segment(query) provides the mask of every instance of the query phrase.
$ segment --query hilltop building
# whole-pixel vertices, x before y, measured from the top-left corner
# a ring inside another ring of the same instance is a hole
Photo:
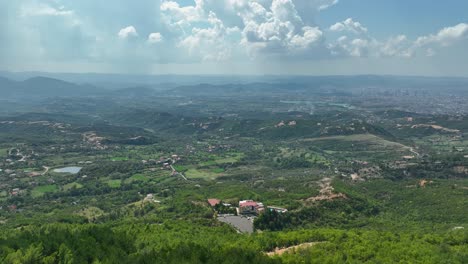
[[[250,214],[255,214],[257,215],[263,212],[265,208],[264,207],[263,203],[258,202],[251,200],[245,200],[239,202],[239,214],[245,214],[243,215]]]

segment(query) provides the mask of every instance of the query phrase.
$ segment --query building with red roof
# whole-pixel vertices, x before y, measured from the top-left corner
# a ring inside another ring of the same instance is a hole
[[[239,213],[242,214],[257,214],[257,215],[264,211],[264,207],[263,203],[254,201],[252,200],[245,200],[239,202]]]
[[[211,207],[215,207],[217,205],[221,203],[222,202],[218,199],[208,199],[208,203],[209,203]]]

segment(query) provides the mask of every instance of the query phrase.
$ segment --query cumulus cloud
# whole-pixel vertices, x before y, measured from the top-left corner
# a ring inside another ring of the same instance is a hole
[[[148,42],[152,44],[155,44],[161,42],[163,39],[163,37],[161,33],[157,32],[153,33],[150,33],[148,37]]]
[[[271,6],[267,7],[255,2],[248,3],[239,14],[245,26],[242,32],[243,36],[241,43],[249,50],[250,54],[254,56],[263,55],[271,56],[278,55],[283,56],[288,55],[296,55],[300,53],[311,52],[314,47],[318,47],[322,42],[323,32],[316,26],[306,25],[299,14],[293,1],[289,0],[272,0]]]
[[[316,24],[304,22],[297,9],[296,4],[305,5],[310,9],[318,10],[318,5],[323,5],[324,3],[333,4],[334,1],[275,0],[274,0],[196,0],[195,5],[183,6],[173,1],[163,1],[160,8],[163,22],[174,37],[179,40],[177,47],[187,50],[191,57],[198,56],[204,59],[220,58],[229,59],[233,53],[237,55],[252,59],[267,56],[294,56],[307,53],[310,55],[316,49],[323,47],[323,33]],[[203,47],[211,44],[211,55],[204,54]]]
[[[182,39],[178,45],[178,47],[185,48],[188,52],[190,56],[200,57],[204,61],[223,61],[228,59],[231,57],[232,45],[227,39],[234,34],[238,33],[238,28],[226,28],[221,20],[217,18],[214,13],[210,13],[207,20],[210,26],[203,28],[199,28],[197,27],[193,28],[191,33]]]
[[[120,29],[120,31],[118,33],[118,37],[121,39],[127,39],[133,37],[137,37],[138,35],[137,31],[134,26],[127,26],[127,27]]]
[[[412,57],[413,55],[413,51],[409,46],[411,45],[411,41],[408,40],[407,36],[403,35],[397,35],[399,36],[389,38],[387,41],[385,41],[379,45],[379,51],[383,56],[396,57]]]
[[[115,65],[121,63],[127,65],[130,60],[136,65],[156,63],[196,63],[208,61],[228,61],[245,62],[306,61],[333,56],[338,57],[371,57],[376,58],[395,57],[442,56],[447,46],[462,44],[468,37],[468,24],[464,23],[444,28],[426,36],[414,37],[399,34],[382,38],[375,38],[365,25],[359,22],[357,18],[349,18],[325,27],[319,26],[315,20],[319,13],[337,4],[338,0],[198,0],[188,1],[162,0],[119,1],[111,5],[107,1],[84,0],[36,0],[0,1],[0,44],[0,64],[30,60],[67,62],[77,60],[107,62]],[[115,42],[116,38],[127,41]]]
[[[220,61],[229,59],[236,40],[233,36],[240,31],[237,27],[229,27],[218,17],[216,13],[207,9],[205,1],[201,0],[196,0],[194,6],[180,6],[177,2],[171,1],[162,2],[160,10],[162,15],[162,20],[172,38],[175,47],[179,48],[179,55],[184,53],[185,60]]]
[[[328,46],[333,55],[338,56],[365,57],[394,57],[409,58],[413,56],[415,52],[413,48],[413,42],[407,39],[406,35],[400,35],[388,38],[387,40],[378,40],[369,36],[355,38],[346,36],[341,36],[335,41],[329,44]]]
[[[408,58],[414,56],[413,42],[408,39],[407,36],[403,35],[392,36],[385,40],[379,40],[373,37],[368,31],[366,27],[359,22],[355,21],[351,18],[349,18],[341,22],[336,23],[329,27],[329,30],[336,33],[345,34],[328,44],[329,49],[333,55],[338,56],[365,57],[401,57]]]
[[[430,58],[438,54],[437,50],[468,40],[468,24],[463,23],[450,27],[446,27],[433,34],[418,37],[414,40],[410,40],[407,36],[403,35],[394,36],[384,40],[378,40],[374,38],[367,32],[366,28],[359,23],[349,19],[332,25],[329,29],[334,32],[353,33],[350,35],[344,35],[329,43],[328,47],[333,55],[338,56],[365,57],[371,56],[374,57],[399,57],[410,58],[422,54]],[[359,34],[359,37],[355,37],[354,34]]]
[[[415,43],[416,46],[424,46],[430,44],[435,44],[443,46],[449,46],[461,40],[468,38],[468,24],[464,23],[459,24],[452,27],[447,27],[442,29],[436,34],[432,34],[427,36],[423,36],[418,38]]]
[[[360,22],[353,21],[352,17],[347,19],[341,22],[338,22],[328,28],[332,31],[339,32],[345,31],[350,32],[356,34],[364,34],[368,32],[367,28],[363,26]]]

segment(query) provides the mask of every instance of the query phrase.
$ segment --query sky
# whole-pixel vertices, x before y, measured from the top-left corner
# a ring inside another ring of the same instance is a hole
[[[282,0],[39,0],[0,0],[0,71],[44,71],[51,72],[157,74],[216,74],[239,75],[275,74],[288,75],[340,75],[373,74],[443,76],[468,76],[468,1],[463,0]]]

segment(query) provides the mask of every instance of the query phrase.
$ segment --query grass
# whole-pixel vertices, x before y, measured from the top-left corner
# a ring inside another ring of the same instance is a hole
[[[135,174],[129,178],[125,180],[126,183],[130,183],[136,181],[145,182],[149,181],[149,179],[146,175],[142,174]]]
[[[120,188],[121,186],[122,181],[118,179],[114,180],[107,180],[107,185],[108,183],[109,187],[114,188]]]
[[[79,189],[83,187],[83,185],[79,183],[73,182],[74,183],[70,183],[63,186],[63,190],[66,191],[71,190],[73,188]]]
[[[8,151],[8,149],[6,148],[0,148],[0,157],[3,158],[7,157]]]
[[[31,192],[31,196],[35,198],[40,197],[41,197],[46,193],[52,193],[58,191],[58,189],[57,185],[45,185],[43,186],[38,186],[34,188]]]
[[[185,166],[181,165],[173,165],[174,169],[179,172],[184,172],[188,170],[189,169]]]
[[[209,161],[203,162],[202,162],[198,165],[202,167],[209,166],[218,165],[223,164],[234,163],[239,161],[244,155],[243,153],[229,153],[227,157],[218,157],[214,156],[214,159]]]
[[[410,152],[409,147],[397,142],[390,141],[380,137],[370,134],[355,134],[357,135],[324,137],[318,138],[307,138],[302,141],[305,145],[309,145],[319,149],[327,154],[343,158],[379,160],[396,159],[400,158],[404,155],[415,155]]]
[[[215,168],[211,170],[211,172],[216,173],[222,173],[226,171],[222,168]]]
[[[204,170],[194,169],[190,169],[186,171],[185,174],[188,178],[196,178],[213,179],[218,177],[221,176],[220,173],[211,171],[212,170]]]

